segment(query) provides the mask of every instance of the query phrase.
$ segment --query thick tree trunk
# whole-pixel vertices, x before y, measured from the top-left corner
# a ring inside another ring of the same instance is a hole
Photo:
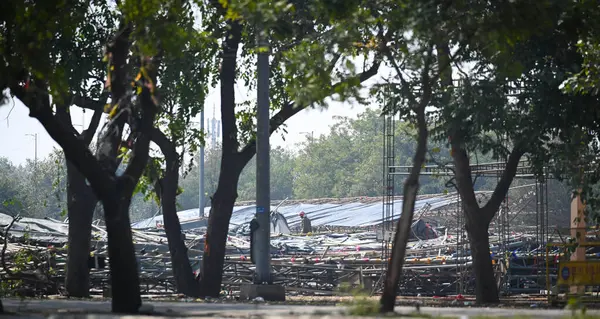
[[[161,201],[163,213],[164,225],[167,237],[177,291],[191,297],[200,297],[199,283],[195,280],[193,272],[187,252],[187,248],[182,237],[181,227],[176,208],[176,200],[178,185],[179,173],[179,166],[176,159],[168,158],[164,177],[161,183]]]
[[[88,297],[90,283],[88,263],[89,256],[93,214],[97,203],[97,199],[91,188],[85,182],[85,178],[81,174],[72,164],[67,161],[67,195],[69,238],[65,285],[68,295],[72,297]]]
[[[107,234],[108,234],[108,249],[111,280],[112,304],[112,312],[117,313],[137,313],[141,305],[141,297],[139,288],[138,265],[135,254],[129,215],[130,197],[117,198],[117,194],[124,193],[118,188],[113,198],[102,200],[104,208]]]
[[[231,218],[237,194],[237,193],[229,187],[226,189],[217,189],[211,201],[211,208],[208,221],[209,226],[206,234],[201,273],[201,296],[218,297],[221,290],[222,278],[227,239],[229,228],[229,222]],[[237,180],[230,182],[237,187]]]
[[[467,210],[466,213],[471,216],[467,218],[467,231],[469,238],[471,253],[473,260],[473,269],[476,285],[475,287],[476,301],[479,304],[499,303],[498,289],[492,264],[490,253],[488,228],[490,223],[477,217],[482,215],[481,208],[474,211]]]
[[[451,135],[452,154],[455,166],[455,175],[459,193],[464,206],[467,228],[473,261],[473,267],[476,283],[476,302],[482,304],[499,302],[498,289],[493,270],[490,254],[488,229],[492,220],[506,196],[516,173],[519,162],[525,151],[521,143],[517,143],[509,155],[505,169],[489,200],[484,206],[480,207],[475,194],[469,160],[465,147],[460,143],[460,139]]]
[[[228,236],[229,224],[235,202],[237,198],[237,186],[242,169],[247,163],[251,157],[244,157],[238,152],[239,144],[237,137],[237,130],[235,110],[236,105],[235,100],[236,60],[239,43],[241,39],[242,27],[239,21],[230,21],[222,46],[223,54],[220,74],[221,92],[222,144],[222,158],[217,189],[211,200],[211,210],[209,216],[201,273],[201,296],[219,297],[221,289],[222,277],[227,236]]]

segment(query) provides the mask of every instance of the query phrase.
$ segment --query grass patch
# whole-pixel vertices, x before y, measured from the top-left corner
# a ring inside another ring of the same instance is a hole
[[[351,300],[342,302],[342,304],[348,308],[346,315],[352,316],[373,317],[378,316],[376,317],[394,318],[398,317],[407,318],[436,318],[455,319],[452,317],[440,317],[422,313],[417,310],[417,311],[410,313],[396,313],[380,314],[380,302],[379,298],[373,298],[361,288],[352,288],[348,285],[340,285],[339,291],[343,293],[348,293],[353,296]]]
[[[348,308],[347,314],[353,316],[373,316],[380,315],[379,311],[380,307],[379,301],[376,299],[369,298],[369,295],[364,292],[361,288],[352,288],[348,283],[342,283],[339,288],[339,292],[344,293],[348,293],[353,296],[352,300],[342,302],[342,304]]]

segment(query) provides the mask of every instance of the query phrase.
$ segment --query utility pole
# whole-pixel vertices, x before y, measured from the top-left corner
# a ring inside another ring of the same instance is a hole
[[[204,211],[205,205],[204,201],[205,197],[204,184],[204,146],[206,142],[206,138],[204,138],[204,143],[200,146],[199,163],[199,218],[204,218]],[[204,106],[200,114],[200,129],[202,134],[204,134]]]
[[[38,187],[37,180],[37,152],[37,133],[33,133],[35,134],[26,134],[26,136],[32,136],[34,139],[34,164],[33,177],[34,185],[36,193],[37,193],[37,185]]]
[[[259,228],[255,233],[255,237],[256,275],[254,279],[255,284],[272,283],[270,269],[270,180],[269,109],[269,45],[263,28],[258,28],[258,42],[260,49],[258,55],[257,108],[256,159],[257,167],[256,174],[256,218],[259,224]]]
[[[306,135],[310,135],[310,142],[311,144],[314,140],[314,131],[309,131],[311,132],[300,132],[300,134],[304,134],[306,137]]]
[[[38,152],[37,141],[37,133],[33,133],[35,134],[26,134],[26,136],[32,136],[34,139],[34,148],[35,146],[34,155],[34,162],[37,167],[37,156]]]
[[[256,144],[256,210],[255,221],[259,226],[252,234],[252,253],[256,267],[254,279],[254,284],[242,284],[240,288],[240,299],[252,299],[260,297],[268,301],[285,301],[285,288],[280,285],[273,285],[270,266],[270,149],[269,140],[270,136],[269,129],[269,75],[270,71],[269,62],[269,45],[263,26],[257,26],[257,42],[259,46],[257,69],[258,73],[257,90],[257,121]]]

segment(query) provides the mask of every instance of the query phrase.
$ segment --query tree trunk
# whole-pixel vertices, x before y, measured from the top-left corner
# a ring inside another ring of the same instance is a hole
[[[488,229],[491,222],[508,192],[517,170],[519,162],[525,151],[521,143],[516,143],[508,158],[505,169],[490,198],[484,206],[480,207],[475,194],[469,159],[466,149],[460,142],[460,135],[457,137],[450,134],[451,138],[452,154],[455,166],[455,176],[459,192],[463,205],[467,222],[467,229],[473,262],[473,270],[476,282],[476,302],[482,304],[499,302],[498,291],[491,261],[490,254]]]
[[[200,297],[200,292],[199,285],[194,276],[187,252],[187,248],[182,237],[181,227],[176,208],[176,200],[178,185],[179,173],[179,165],[176,159],[167,158],[167,165],[164,178],[162,179],[160,187],[161,191],[161,201],[164,223],[164,227],[166,232],[172,264],[173,273],[178,292],[191,297]]]
[[[392,255],[388,263],[388,267],[382,296],[380,300],[380,313],[393,312],[398,288],[398,284],[400,279],[412,222],[414,213],[414,207],[419,188],[419,177],[422,166],[425,160],[425,156],[427,145],[428,132],[424,117],[424,107],[427,102],[423,106],[423,110],[419,113],[419,117],[423,119],[419,121],[419,132],[416,151],[410,173],[405,182],[404,187],[402,213],[397,225],[393,246]]]
[[[89,293],[90,281],[88,263],[89,256],[93,214],[97,203],[97,199],[91,188],[85,182],[85,178],[81,174],[71,163],[67,161],[67,178],[68,182],[67,189],[68,223],[69,232],[68,233],[68,249],[65,284],[67,293],[70,297],[88,297]]]
[[[411,102],[416,115],[416,123],[418,131],[417,141],[417,145],[410,173],[404,184],[402,209],[401,216],[398,222],[394,239],[392,254],[388,264],[383,293],[380,300],[380,313],[393,312],[398,288],[398,284],[400,279],[412,222],[413,218],[415,202],[419,189],[419,177],[421,169],[425,161],[425,157],[427,148],[428,131],[425,113],[425,109],[431,99],[432,91],[429,73],[432,60],[429,54],[423,66],[420,80],[423,88],[422,94],[418,103],[413,97]],[[388,59],[395,62],[394,58],[389,50],[387,53]],[[400,72],[399,68],[396,68],[397,72]]]
[[[477,217],[482,215],[481,209],[475,210],[466,210],[467,218],[467,231],[469,238],[471,253],[473,260],[473,269],[476,285],[475,289],[476,301],[479,304],[499,303],[498,289],[490,255],[488,227],[490,223]]]
[[[136,260],[129,215],[130,197],[125,196],[121,198],[117,197],[118,195],[124,193],[118,188],[113,198],[102,200],[104,208],[107,234],[108,234],[108,249],[111,280],[112,304],[112,312],[117,313],[137,313],[141,305],[141,297],[139,288],[138,265]],[[119,188],[123,185],[118,182]]]
[[[219,178],[217,189],[212,198],[202,263],[200,288],[202,296],[218,297],[221,290],[222,277],[226,245],[230,221],[237,196],[237,189],[240,173],[250,158],[242,156],[238,151],[239,145],[237,138],[237,130],[235,109],[236,105],[235,100],[236,61],[238,48],[241,39],[242,27],[239,21],[233,21],[229,20],[226,34],[222,45],[223,55],[220,74],[222,133],[222,151]]]
[[[230,189],[225,190],[221,189],[217,189],[211,201],[211,208],[208,220],[208,229],[206,234],[201,273],[201,296],[218,297],[220,293],[221,289],[224,261],[226,250],[226,245],[229,228],[229,222],[231,218],[237,194],[234,189],[233,193]],[[231,183],[237,187],[237,181]]]
[[[381,305],[380,312],[383,313],[393,312],[397,293],[399,280],[402,273],[403,262],[405,258],[407,244],[414,213],[414,206],[419,187],[418,178],[417,174],[417,180],[407,180],[404,186],[403,208],[401,216],[397,224],[394,239],[392,255],[388,263],[386,276],[383,293],[380,302]],[[414,167],[410,170],[420,170],[420,164],[417,168]]]

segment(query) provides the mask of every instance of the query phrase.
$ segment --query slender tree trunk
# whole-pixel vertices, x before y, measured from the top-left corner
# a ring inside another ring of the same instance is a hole
[[[489,227],[489,222],[477,217],[483,215],[480,208],[475,210],[466,210],[467,218],[467,231],[469,238],[471,253],[473,260],[473,270],[476,283],[475,291],[476,297],[476,302],[479,304],[499,303],[498,289],[493,268],[490,252],[488,231]]]
[[[419,177],[422,165],[425,161],[425,156],[427,145],[428,132],[424,117],[424,107],[419,116],[423,118],[419,122],[419,132],[416,152],[413,161],[410,174],[406,180],[404,186],[402,213],[397,225],[393,246],[392,255],[388,263],[388,267],[382,296],[380,300],[381,307],[380,312],[385,313],[394,311],[395,302],[398,288],[398,284],[400,279],[408,241],[413,218],[415,202],[419,189]]]
[[[121,198],[117,197],[124,192],[119,189],[117,189],[113,198],[102,200],[105,216],[107,235],[108,233],[108,250],[111,279],[112,309],[113,313],[137,313],[141,305],[141,299],[139,287],[138,264],[135,256],[135,252],[130,224],[129,211],[130,202],[131,198],[126,196]]]
[[[91,188],[85,182],[85,178],[81,174],[71,163],[67,161],[67,177],[68,183],[67,187],[68,223],[69,232],[68,233],[68,251],[65,284],[68,295],[72,297],[88,297],[89,293],[90,281],[88,263],[89,256],[93,214],[97,203],[97,199]]]
[[[405,182],[403,193],[403,203],[401,216],[398,222],[394,239],[392,254],[388,264],[383,293],[380,300],[380,313],[393,312],[398,288],[398,284],[401,277],[403,264],[410,232],[410,228],[412,223],[416,198],[419,190],[419,177],[421,169],[425,161],[425,157],[427,148],[428,131],[425,110],[431,99],[432,91],[431,87],[432,85],[429,74],[432,61],[431,56],[432,46],[423,67],[420,80],[423,88],[422,94],[418,103],[412,95],[411,98],[412,109],[416,114],[416,123],[418,131],[417,141],[417,145],[410,173]],[[395,67],[398,74],[400,71],[389,49],[385,54]]]
[[[162,206],[165,231],[167,236],[173,271],[178,292],[191,297],[200,297],[199,283],[195,280],[193,272],[187,252],[187,248],[182,237],[181,227],[176,208],[176,199],[178,186],[179,172],[179,167],[177,159],[167,158],[167,166],[165,171],[165,175],[161,183],[161,202]]]
[[[397,224],[394,239],[392,255],[388,263],[388,267],[382,296],[380,300],[381,308],[380,310],[382,313],[393,312],[398,288],[398,285],[402,272],[403,263],[405,258],[407,244],[414,212],[414,206],[419,188],[418,175],[416,180],[411,180],[407,179],[404,186],[404,192],[402,214]],[[417,167],[413,166],[412,170],[416,170],[420,171],[420,165]]]
[[[211,208],[208,223],[210,225],[206,234],[201,273],[201,292],[202,296],[217,297],[219,296],[221,289],[224,261],[226,249],[226,245],[229,228],[229,222],[231,218],[237,194],[230,191],[217,190],[212,199],[211,204]]]

